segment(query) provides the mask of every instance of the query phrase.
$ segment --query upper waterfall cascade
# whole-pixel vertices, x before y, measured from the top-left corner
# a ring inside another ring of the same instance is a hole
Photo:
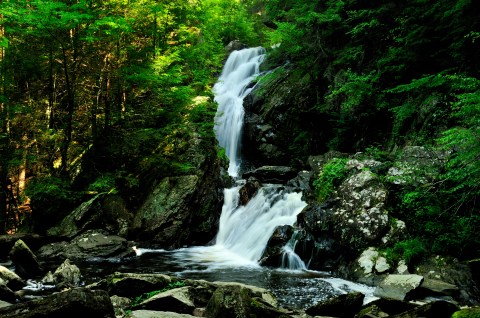
[[[241,162],[240,157],[241,138],[244,115],[243,99],[249,94],[252,89],[249,85],[260,73],[260,65],[263,61],[265,56],[265,50],[260,47],[255,48],[250,48],[232,52],[226,62],[218,81],[214,86],[213,90],[218,107],[215,119],[215,124],[214,128],[217,139],[221,147],[223,147],[230,162],[228,170],[229,174],[233,177],[238,177]]]

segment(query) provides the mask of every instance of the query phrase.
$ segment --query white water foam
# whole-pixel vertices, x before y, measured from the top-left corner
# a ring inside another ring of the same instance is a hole
[[[240,158],[241,138],[244,115],[243,100],[250,92],[252,88],[249,86],[252,81],[260,73],[260,65],[264,59],[265,55],[265,50],[260,47],[255,48],[250,48],[232,52],[227,60],[220,77],[218,81],[214,86],[213,91],[215,95],[215,100],[218,104],[214,128],[217,139],[221,147],[225,149],[226,154],[230,161],[228,171],[232,177],[237,177],[239,172],[241,162]]]

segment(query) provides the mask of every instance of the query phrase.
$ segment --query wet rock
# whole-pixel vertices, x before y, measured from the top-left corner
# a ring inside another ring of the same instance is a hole
[[[230,42],[229,42],[225,48],[227,51],[227,52],[231,53],[232,51],[244,49],[248,47],[247,45],[243,43],[238,40],[234,40]]]
[[[296,169],[290,167],[282,166],[263,166],[252,171],[243,174],[243,178],[248,178],[253,177],[263,183],[285,183],[289,180],[295,178],[298,172]]]
[[[75,265],[70,263],[70,262],[67,258],[55,271],[52,276],[54,284],[65,284],[69,286],[79,286],[82,279],[82,276],[79,268]]]
[[[24,278],[30,278],[38,276],[42,274],[43,270],[38,262],[37,258],[26,244],[22,240],[18,240],[14,245],[11,250],[9,254],[10,258],[15,266],[15,270],[18,275]]]
[[[480,297],[477,287],[473,278],[473,274],[468,264],[463,263],[452,257],[440,256],[433,256],[422,260],[413,270],[413,273],[424,276],[427,279],[438,280],[459,287],[459,294],[455,296],[455,300],[464,305],[474,305],[478,303]]]
[[[378,313],[384,313],[390,316],[399,314],[415,308],[419,305],[409,302],[390,299],[379,298],[363,306],[361,313],[365,315],[356,314],[360,317],[373,317],[366,315],[369,313],[378,316],[376,317],[381,317],[381,314]],[[364,309],[370,308],[370,310],[366,310]]]
[[[195,308],[192,297],[191,296],[192,288],[188,286],[184,286],[186,287],[177,288],[166,291],[158,294],[146,300],[134,308],[136,308],[149,310],[164,311],[180,313],[187,314],[191,314]]]
[[[47,243],[51,242],[51,238],[44,237],[37,234],[27,233],[14,233],[16,234],[0,235],[0,260],[5,260],[15,243],[20,239],[28,245],[31,249],[36,250]]]
[[[300,171],[296,177],[295,178],[288,181],[287,186],[289,188],[293,191],[301,192],[305,193],[309,193],[311,190],[310,184],[310,180],[312,175],[312,171]]]
[[[17,297],[13,291],[9,288],[4,280],[0,278],[0,300],[5,301],[11,303],[15,303]]]
[[[149,292],[162,289],[168,286],[168,284],[172,282],[172,278],[169,276],[161,274],[146,274],[124,273],[115,273],[107,277],[108,291],[111,295],[115,295],[123,297],[134,297]]]
[[[66,258],[74,260],[81,259],[98,257],[105,258],[109,257],[124,256],[130,254],[132,257],[134,254],[133,250],[129,246],[127,240],[121,237],[113,235],[108,235],[107,232],[99,230],[90,230],[75,238],[70,242],[65,242],[53,243],[43,246],[38,252],[39,257],[46,259],[66,259]]]
[[[244,288],[243,286],[235,284],[226,284],[216,289],[207,305],[205,312],[205,317],[218,318],[241,317],[287,317],[289,316],[281,312],[260,297],[255,297],[250,288]]]
[[[342,294],[326,300],[306,309],[306,313],[312,316],[320,316],[345,317],[352,317],[359,312],[361,308],[363,303],[364,295],[358,292],[353,292],[355,293]]]
[[[167,318],[185,318],[196,317],[188,314],[182,314],[171,312],[164,312],[149,310],[135,310],[130,313],[128,317],[135,318],[160,318],[158,317]]]
[[[283,253],[283,248],[288,242],[291,238],[294,231],[293,227],[288,225],[278,226],[270,238],[261,259],[259,263],[264,266],[268,266],[277,267],[281,265],[281,260]]]
[[[2,279],[6,284],[9,288],[15,291],[20,289],[24,287],[27,283],[15,273],[5,267],[0,265],[0,279]]]
[[[421,282],[420,288],[425,290],[425,293],[429,295],[439,295],[454,296],[458,294],[459,292],[459,288],[455,285],[451,284],[438,280],[433,279],[425,278],[422,283]]]
[[[6,307],[12,305],[11,303],[1,300],[0,301],[0,308]]]
[[[5,318],[22,318],[45,317],[78,317],[79,314],[85,317],[115,318],[113,307],[107,292],[99,290],[94,291],[84,288],[78,288],[59,293],[53,294],[40,299],[17,304],[2,308],[0,308],[0,317]]]
[[[106,229],[109,233],[125,237],[128,235],[128,229],[133,216],[131,212],[127,209],[124,201],[120,196],[104,193],[100,193],[88,201],[84,202],[63,219],[58,225],[51,228],[46,232],[50,236],[57,236],[71,239],[89,230],[98,229]]]
[[[374,295],[378,297],[397,300],[408,300],[415,289],[419,287],[423,281],[423,276],[410,274],[411,275],[403,275],[391,274],[386,277],[375,289]]]
[[[454,312],[458,311],[459,307],[452,303],[444,301],[434,301],[424,305],[416,307],[406,312],[391,316],[393,318],[415,318],[419,317],[434,318],[450,318]]]
[[[256,179],[252,177],[247,180],[247,181],[243,187],[239,189],[240,199],[240,205],[246,205],[250,200],[257,192],[260,187],[261,187],[261,183]]]
[[[124,297],[120,297],[116,295],[114,295],[110,297],[114,310],[116,318],[117,317],[123,317],[127,316],[126,311],[129,307],[132,301],[128,298]]]

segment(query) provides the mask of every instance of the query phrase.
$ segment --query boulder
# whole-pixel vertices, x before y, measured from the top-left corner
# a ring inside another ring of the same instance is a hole
[[[333,230],[335,237],[339,239],[345,248],[356,253],[367,247],[380,239],[389,228],[389,219],[385,204],[387,197],[387,191],[382,182],[375,174],[368,170],[362,170],[352,175],[342,182],[335,194],[336,198],[336,202],[332,208],[334,226]]]
[[[331,298],[326,300],[306,309],[305,311],[308,315],[315,316],[327,316],[338,317],[342,318],[353,317],[356,313],[360,311],[363,303],[364,295],[358,292],[353,292],[355,293],[342,294]]]
[[[227,51],[227,52],[231,53],[232,51],[244,49],[248,47],[247,45],[243,43],[238,40],[234,40],[230,42],[229,42],[225,48]]]
[[[252,171],[246,172],[243,175],[244,178],[248,178],[253,177],[263,183],[278,183],[283,184],[297,176],[298,171],[292,167],[280,166],[263,166]]]
[[[289,317],[287,314],[283,313],[259,297],[255,297],[250,289],[236,284],[227,284],[218,287],[213,294],[207,305],[205,312],[205,317],[218,318],[243,317],[263,317],[267,318],[272,317],[278,318],[283,317]]]
[[[246,181],[245,185],[240,188],[239,192],[240,198],[239,197],[240,205],[246,205],[250,200],[257,192],[260,187],[261,187],[261,183],[256,179],[252,177]]]
[[[158,317],[167,318],[185,318],[196,317],[188,314],[181,314],[173,312],[164,312],[149,310],[136,310],[131,312],[128,316],[130,318],[160,318]]]
[[[445,301],[434,301],[414,308],[405,312],[395,315],[389,317],[396,318],[415,318],[419,317],[434,318],[450,318],[454,312],[458,311],[459,307],[452,303]]]
[[[66,259],[55,271],[52,276],[53,283],[57,284],[61,284],[69,286],[79,286],[82,280],[82,276],[79,268],[75,265],[70,263],[69,259]]]
[[[50,295],[40,299],[28,301],[23,303],[16,304],[6,307],[0,308],[0,317],[5,318],[22,318],[45,317],[77,317],[80,315],[84,317],[92,317],[115,318],[113,307],[107,292],[100,290],[93,291],[86,288],[78,288]]]
[[[461,262],[457,259],[450,257],[437,255],[424,259],[412,269],[412,273],[424,276],[426,279],[430,279],[436,281],[441,281],[451,285],[445,285],[447,290],[451,289],[448,293],[455,297],[456,301],[463,305],[475,305],[480,298],[478,289],[473,278],[474,272],[472,272],[468,264]],[[459,288],[458,293],[449,287],[453,285]]]
[[[18,275],[24,278],[32,278],[41,275],[43,271],[36,257],[27,245],[20,239],[14,245],[11,250],[9,254],[10,258],[15,266],[15,270]]]
[[[277,267],[281,265],[281,260],[283,253],[283,248],[288,242],[291,238],[294,232],[293,227],[288,225],[284,225],[282,226],[278,226],[274,231],[268,242],[262,257],[259,262],[261,265],[268,266]]]
[[[98,229],[103,229],[108,231],[109,233],[124,237],[128,236],[128,229],[132,219],[133,215],[126,207],[124,200],[118,195],[103,193],[99,193],[88,201],[84,202],[69,214],[57,225],[49,229],[46,233],[50,236],[56,236],[71,239],[89,230]]]
[[[0,278],[0,300],[5,301],[11,303],[15,303],[17,297],[13,291],[7,286],[7,284],[4,280]]]
[[[16,234],[0,235],[0,260],[6,260],[8,254],[11,250],[15,243],[20,239],[28,245],[31,249],[36,250],[47,243],[51,242],[51,238],[46,237],[31,233],[14,233]]]
[[[110,297],[114,310],[116,318],[117,317],[125,317],[126,315],[126,310],[128,309],[132,302],[129,298],[117,296],[118,295],[114,295]]]
[[[168,286],[168,284],[172,282],[172,278],[169,276],[161,274],[146,274],[124,273],[115,273],[107,277],[108,292],[112,295],[131,298],[149,292],[162,289]]]
[[[192,291],[192,287],[188,286],[184,286],[186,287],[177,288],[165,291],[158,294],[144,301],[135,307],[134,309],[140,309],[162,311],[166,311],[187,314],[191,314],[195,308],[192,297],[190,296]]]
[[[446,161],[448,153],[444,151],[435,150],[420,146],[407,146],[402,149],[402,151],[391,167],[388,171],[386,180],[395,185],[420,185],[434,180],[437,178],[441,168]]]
[[[379,298],[363,306],[363,308],[360,313],[355,316],[355,318],[367,317],[371,318],[373,316],[368,316],[368,314],[374,315],[374,317],[382,317],[382,312],[388,316],[396,315],[407,311],[417,307],[419,305],[409,302],[390,299]]]
[[[18,290],[24,287],[26,284],[25,280],[19,277],[18,275],[7,268],[1,265],[0,266],[0,279],[2,279],[10,289],[15,290],[13,291]]]
[[[391,274],[386,277],[375,289],[374,295],[378,297],[397,300],[407,300],[411,298],[411,294],[420,286],[423,281],[423,276],[411,274],[409,275],[403,275]]]
[[[129,245],[126,239],[115,235],[109,235],[107,232],[99,230],[90,230],[73,239],[71,242],[65,242],[53,243],[46,245],[39,249],[38,256],[43,259],[70,259],[75,260],[98,257],[103,258],[125,256],[134,256],[134,252]]]
[[[0,308],[5,307],[12,305],[11,303],[1,300],[0,301]]]

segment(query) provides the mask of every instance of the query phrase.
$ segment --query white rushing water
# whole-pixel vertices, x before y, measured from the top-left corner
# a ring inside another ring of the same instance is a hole
[[[265,55],[265,50],[260,47],[255,48],[250,48],[232,52],[227,60],[220,77],[218,81],[214,86],[213,90],[218,107],[215,119],[215,124],[214,128],[217,139],[221,147],[225,149],[226,154],[230,161],[228,171],[232,177],[237,177],[240,169],[241,162],[240,158],[241,138],[244,116],[243,100],[250,92],[252,88],[249,86],[254,78],[259,75],[260,69],[260,65],[264,59]]]
[[[276,185],[265,185],[257,193],[245,206],[239,205],[239,191],[243,182],[239,181],[239,185],[229,189],[224,189],[224,201],[215,246],[187,248],[177,251],[176,256],[183,261],[205,264],[209,267],[238,266],[250,266],[257,267],[268,242],[276,227],[284,225],[293,225],[296,221],[296,217],[307,204],[301,199],[302,193],[288,193]],[[215,126],[215,132],[220,146],[224,148],[230,161],[228,171],[231,177],[239,177],[240,163],[240,146],[244,114],[243,101],[252,89],[251,83],[259,73],[259,67],[264,58],[265,50],[260,47],[233,51],[227,60],[219,80],[214,87],[215,99],[218,104]],[[288,258],[296,261],[295,269],[304,269],[305,265],[291,249]]]

